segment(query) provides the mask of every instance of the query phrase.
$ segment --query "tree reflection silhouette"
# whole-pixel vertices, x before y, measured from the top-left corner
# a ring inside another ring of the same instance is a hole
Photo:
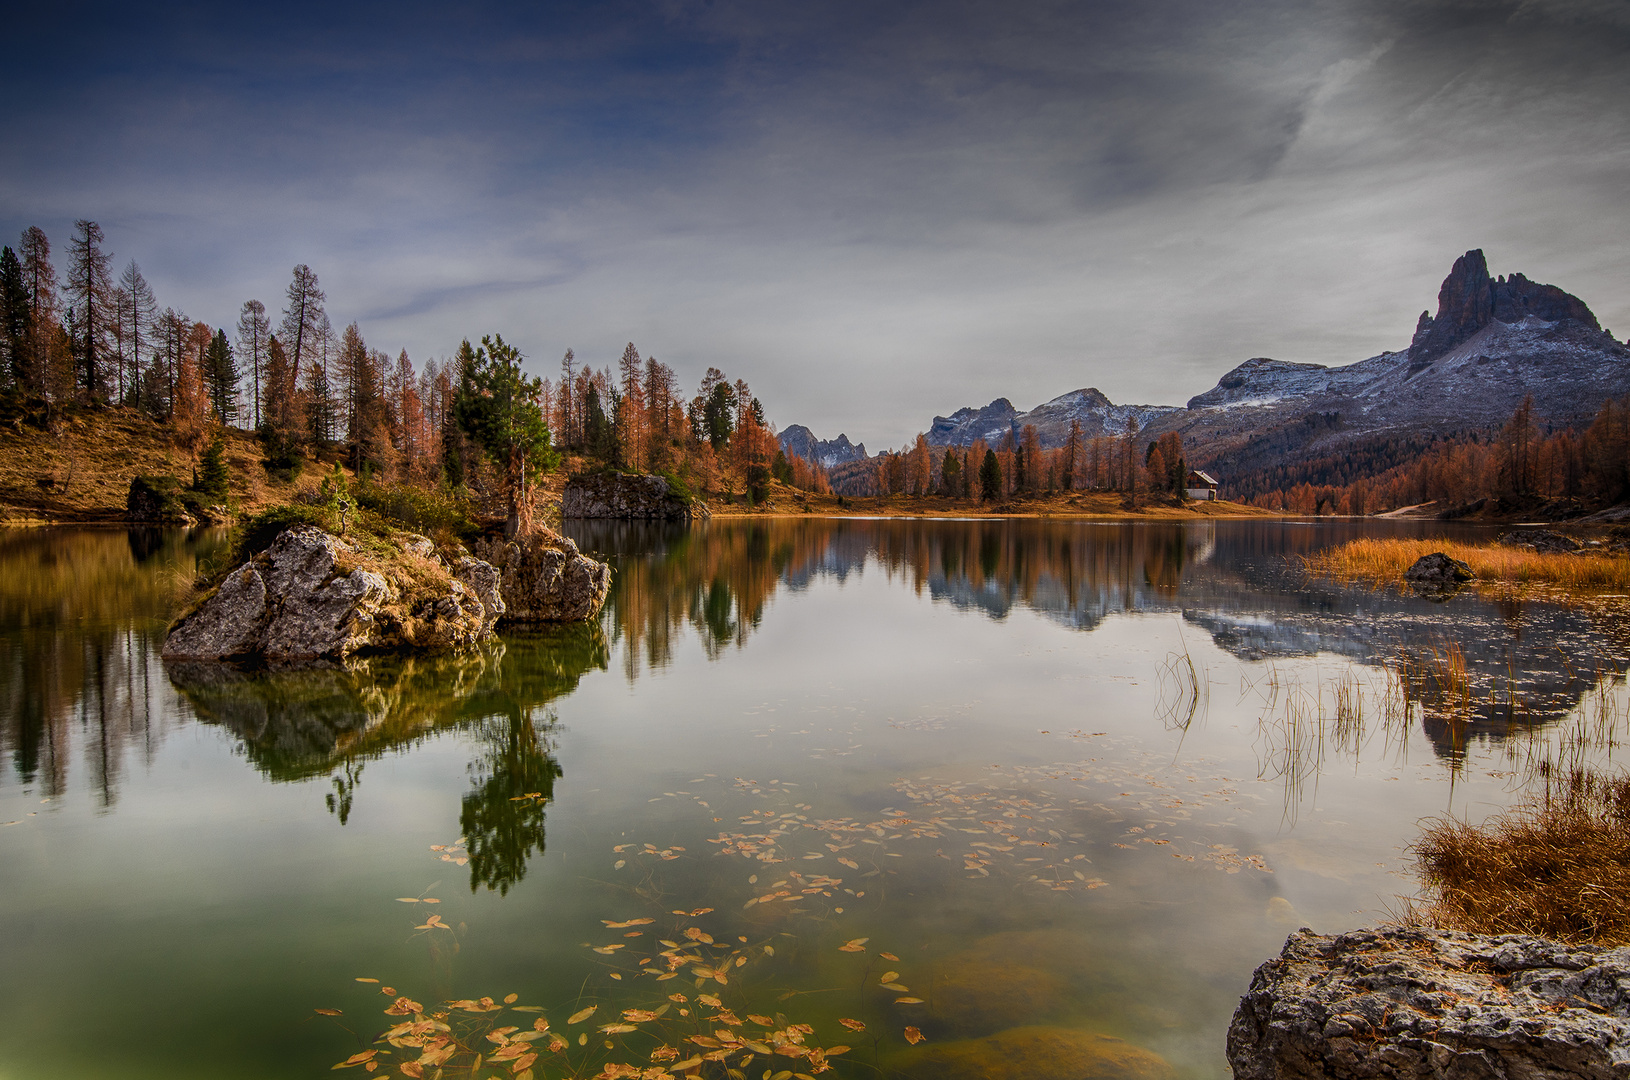
[[[555,720],[549,716],[542,733],[534,724],[531,714],[519,713],[482,720],[477,728],[485,752],[469,766],[475,780],[472,790],[463,797],[460,822],[469,859],[471,892],[482,885],[503,895],[524,877],[530,857],[545,850],[545,807],[552,798],[554,781],[564,775],[544,734]]]

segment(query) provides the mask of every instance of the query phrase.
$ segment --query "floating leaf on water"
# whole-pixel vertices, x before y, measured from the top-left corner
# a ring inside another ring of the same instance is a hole
[[[534,1029],[540,1033],[546,1033],[549,1029],[550,1025],[546,1018],[539,1016],[533,1023]]]
[[[887,971],[879,979],[880,984],[887,984],[896,980],[900,977],[900,973],[893,971]]]
[[[722,1007],[722,1000],[714,995],[702,994],[697,997],[698,1002],[702,1004],[716,1009]]]
[[[656,1019],[658,1015],[655,1011],[640,1009],[626,1009],[621,1013],[624,1020],[631,1023],[638,1023],[650,1021]]]
[[[613,944],[608,946],[595,947],[592,951],[604,955],[609,955],[625,947],[623,944]]]
[[[416,897],[401,897],[396,898],[397,902],[408,903],[419,903],[420,899]]]
[[[623,1023],[614,1023],[602,1026],[599,1030],[605,1034],[619,1034],[638,1030],[633,1024]]]
[[[518,1000],[518,994],[512,992],[503,999],[505,1004],[512,1004]]]
[[[906,1026],[903,1032],[905,1038],[909,1044],[916,1045],[926,1038],[917,1027],[911,1026]]]
[[[919,1004],[924,1003],[924,999],[909,996],[895,999],[895,1004]]]
[[[590,1017],[598,1009],[598,1005],[594,1005],[581,1010],[571,1015],[567,1021],[567,1025],[574,1025]]]
[[[860,1020],[848,1018],[840,1018],[838,1022],[845,1027],[855,1031],[864,1031],[866,1028],[866,1024]]]
[[[527,1013],[542,1013],[545,1011],[542,1007],[534,1006],[522,1006],[518,1005],[513,1007],[513,1011]]]
[[[646,917],[621,921],[601,920],[608,929],[625,929],[629,927],[652,924],[655,920],[651,918]]]
[[[626,860],[618,859],[614,864],[614,870],[618,870],[622,868],[626,865]]]
[[[756,1014],[749,1014],[748,1020],[753,1023],[765,1027],[776,1027],[775,1022],[772,1018]]]
[[[354,980],[360,983],[377,984],[380,980],[374,978],[358,977]]]
[[[891,953],[885,952],[879,952],[880,959],[881,958],[891,962],[899,962],[899,957]]]
[[[772,945],[763,945],[763,951],[766,956],[775,956],[775,951]]]
[[[861,938],[853,939],[838,947],[839,951],[852,952],[862,952],[869,938],[863,937]]]
[[[825,1049],[825,1053],[827,1057],[839,1056],[839,1055],[850,1052],[851,1048],[845,1045],[837,1045]]]
[[[343,1014],[342,1010],[329,1008],[316,1008],[315,1012],[320,1015],[331,1016],[338,1016]]]

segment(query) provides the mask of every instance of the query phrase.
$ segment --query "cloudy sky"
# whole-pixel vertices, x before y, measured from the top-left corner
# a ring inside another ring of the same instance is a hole
[[[1402,346],[1457,255],[1481,246],[1495,273],[1518,271],[1577,293],[1620,338],[1630,329],[1630,12],[1625,0],[1164,0],[1069,2],[670,0],[497,4],[41,4],[6,16],[7,62],[0,70],[0,240],[38,224],[52,237],[62,268],[73,219],[101,222],[117,268],[136,258],[164,304],[227,326],[250,296],[278,310],[294,263],[317,270],[336,326],[356,319],[371,344],[422,361],[493,330],[521,346],[537,374],[554,375],[566,347],[596,365],[613,362],[630,339],[695,384],[709,364],[750,381],[773,421],[886,446],[901,444],[938,414],[1005,395],[1022,408],[1089,384],[1120,402],[1181,403],[1249,356],[1343,364]]]

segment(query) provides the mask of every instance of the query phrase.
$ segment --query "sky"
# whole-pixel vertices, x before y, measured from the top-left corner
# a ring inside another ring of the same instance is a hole
[[[229,328],[249,297],[278,312],[295,263],[317,271],[336,327],[356,320],[370,345],[423,362],[494,331],[520,347],[534,373],[554,377],[567,347],[595,367],[614,363],[630,340],[696,386],[708,365],[749,382],[773,422],[884,447],[903,445],[936,416],[1006,396],[1022,409],[1087,385],[1122,403],[1181,404],[1250,356],[1341,365],[1404,346],[1456,257],[1482,247],[1495,274],[1517,272],[1578,294],[1621,339],[1630,327],[1630,7],[1624,0],[1165,0],[1062,2],[671,0],[511,4],[39,4],[0,12],[7,54],[0,77],[0,243],[37,224],[51,237],[60,273],[76,218],[100,223],[117,272],[135,258],[163,305]]]

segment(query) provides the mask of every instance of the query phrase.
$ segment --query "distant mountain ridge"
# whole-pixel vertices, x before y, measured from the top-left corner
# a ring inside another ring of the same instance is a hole
[[[832,440],[819,440],[807,426],[794,424],[779,433],[779,444],[787,455],[800,457],[829,469],[835,466],[866,459],[865,443],[857,445],[851,444],[845,433]]]
[[[1406,435],[1425,437],[1499,428],[1527,395],[1533,395],[1535,419],[1548,424],[1587,425],[1605,401],[1630,395],[1630,350],[1603,329],[1586,302],[1558,287],[1537,283],[1517,273],[1492,278],[1483,251],[1475,249],[1458,258],[1439,290],[1437,312],[1422,312],[1408,348],[1337,367],[1256,357],[1239,364],[1184,406],[1116,405],[1094,387],[1071,391],[1025,412],[1005,398],[933,418],[925,437],[933,446],[967,445],[980,438],[993,445],[1033,423],[1044,447],[1063,446],[1073,420],[1080,422],[1084,438],[1123,434],[1131,417],[1150,440],[1169,430],[1183,434],[1190,462],[1228,481],[1258,470],[1342,454],[1344,448]]]

